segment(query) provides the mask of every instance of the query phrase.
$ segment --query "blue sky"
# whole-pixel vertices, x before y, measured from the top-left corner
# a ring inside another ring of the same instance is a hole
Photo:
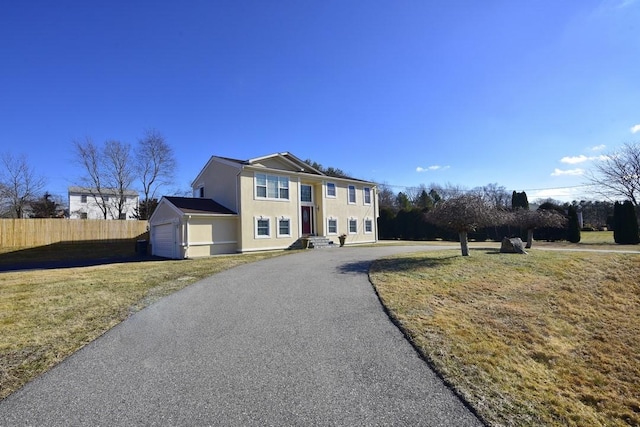
[[[72,162],[72,140],[91,136],[96,142],[113,139],[134,143],[146,129],[157,128],[174,148],[179,166],[175,187],[185,190],[212,154],[244,159],[282,151],[342,169],[355,177],[390,184],[395,191],[421,184],[459,185],[468,188],[495,183],[516,191],[526,190],[530,200],[549,196],[560,200],[593,197],[582,185],[593,160],[627,142],[640,141],[640,0],[355,1],[52,1],[6,1],[0,5],[0,151],[27,155],[31,165],[48,180],[47,190],[64,196],[69,185],[77,184],[81,172]]]

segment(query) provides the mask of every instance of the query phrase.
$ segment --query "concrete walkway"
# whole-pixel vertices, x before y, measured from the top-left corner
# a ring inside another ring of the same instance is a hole
[[[161,425],[222,425],[227,426],[342,425],[478,426],[482,425],[429,368],[385,314],[366,276],[371,260],[390,254],[426,250],[425,246],[312,249],[241,266],[205,279],[139,312],[22,389],[0,402],[0,425],[70,426]]]

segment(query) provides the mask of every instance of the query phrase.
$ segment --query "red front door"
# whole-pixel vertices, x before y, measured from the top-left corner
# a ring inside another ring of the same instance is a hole
[[[302,222],[302,235],[308,235],[312,234],[313,230],[312,223],[312,215],[313,211],[312,207],[308,206],[302,206],[301,210]]]

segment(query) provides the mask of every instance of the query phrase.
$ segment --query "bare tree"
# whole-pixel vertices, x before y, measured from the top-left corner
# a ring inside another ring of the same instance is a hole
[[[95,144],[91,138],[85,136],[85,140],[74,140],[73,143],[76,160],[84,170],[84,174],[81,179],[86,191],[90,193],[103,214],[103,218],[107,219],[109,211],[107,189],[103,183],[105,181],[103,161],[100,148]]]
[[[535,229],[545,227],[564,227],[567,222],[567,218],[556,211],[552,210],[541,209],[536,211],[532,211],[525,209],[518,209],[511,213],[511,224],[527,229],[527,239],[526,248],[532,248],[533,234]]]
[[[468,232],[476,231],[477,229],[485,226],[496,225],[506,220],[503,212],[486,203],[480,196],[472,194],[463,194],[446,199],[436,204],[433,210],[429,211],[426,215],[426,220],[438,226],[450,229],[459,233],[462,256],[469,256],[468,239]]]
[[[138,213],[140,219],[148,219],[153,211],[153,200],[157,200],[157,192],[159,188],[173,183],[176,165],[176,162],[172,148],[168,145],[163,135],[157,131],[153,129],[146,131],[141,139],[138,140],[138,144],[136,148],[136,167],[138,175],[142,185],[143,199]]]
[[[504,186],[501,186],[496,183],[489,183],[481,188],[481,193],[483,198],[489,203],[493,206],[497,208],[510,208],[512,194],[508,192]]]
[[[135,179],[133,160],[131,156],[131,145],[115,140],[109,140],[105,142],[104,152],[106,163],[106,169],[109,180],[110,187],[115,191],[115,199],[111,205],[115,209],[116,213],[115,217],[119,219],[124,219],[127,204],[126,197]]]
[[[36,174],[34,170],[28,163],[26,155],[14,156],[10,153],[4,153],[0,158],[2,165],[2,170],[0,170],[0,194],[3,205],[10,213],[12,217],[19,218],[24,218],[24,210],[30,202],[37,198],[37,194],[41,193],[45,185],[45,180]]]
[[[386,183],[378,184],[378,196],[380,208],[386,208],[393,209],[395,205],[395,200],[396,196],[390,186]]]
[[[640,201],[640,143],[628,143],[623,145],[621,149],[616,152],[604,156],[594,164],[594,171],[590,171],[587,177],[590,182],[600,194],[608,198],[617,198],[621,197],[632,202],[637,209]]]
[[[115,218],[123,218],[126,207],[126,199],[127,191],[133,183],[135,177],[131,155],[131,148],[129,144],[114,140],[107,140],[102,147],[96,144],[88,137],[83,140],[73,140],[76,160],[84,168],[84,174],[81,178],[86,189],[92,196],[102,213],[105,220],[110,215]]]
[[[451,198],[455,198],[463,195],[469,192],[464,188],[460,186],[449,183],[442,185],[435,184],[431,183],[431,189],[437,193],[442,200],[445,200]]]

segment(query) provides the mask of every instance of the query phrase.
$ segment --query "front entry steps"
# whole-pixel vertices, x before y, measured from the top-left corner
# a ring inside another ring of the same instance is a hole
[[[293,243],[288,249],[310,249],[331,247],[335,246],[333,242],[326,237],[322,236],[309,236],[300,238]]]

